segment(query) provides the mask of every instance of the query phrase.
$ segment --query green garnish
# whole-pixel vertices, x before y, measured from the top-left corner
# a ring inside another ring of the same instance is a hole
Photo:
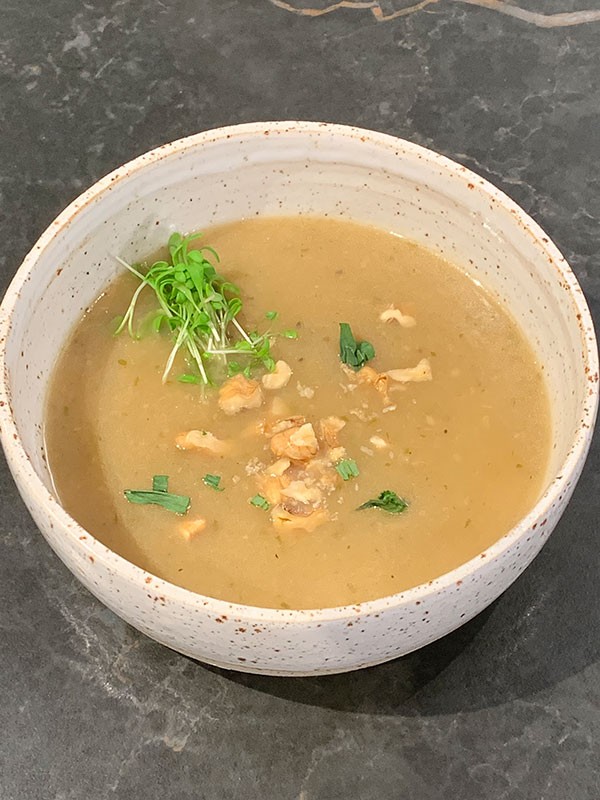
[[[278,316],[278,312],[276,311],[267,311],[265,315],[266,319],[271,320],[276,320]]]
[[[367,341],[358,341],[355,339],[350,326],[348,323],[340,323],[340,360],[357,371],[376,355],[373,345]]]
[[[259,494],[257,494],[249,500],[250,504],[260,509],[267,511],[270,509],[270,505],[266,498]]]
[[[125,490],[124,495],[129,502],[142,505],[149,504],[153,504],[161,506],[167,510],[181,515],[185,514],[189,508],[190,504],[190,497],[159,491]]]
[[[298,337],[298,332],[294,329],[289,329],[281,332],[281,336],[285,338],[292,339],[297,339]]]
[[[224,487],[220,487],[221,476],[213,474],[206,474],[202,479],[203,483],[207,486],[217,491],[224,491]]]
[[[164,475],[153,475],[152,485],[153,491],[160,492],[168,492],[168,476]]]
[[[228,375],[228,357],[233,354],[245,358],[241,372],[263,366],[271,370],[270,335],[256,332],[247,332],[238,321],[242,306],[238,288],[218,273],[212,262],[220,262],[217,253],[208,246],[190,249],[190,243],[201,237],[197,232],[184,237],[179,233],[173,233],[168,240],[169,260],[157,260],[143,273],[141,265],[129,265],[121,259],[116,259],[141,281],[115,334],[121,333],[126,327],[133,339],[136,335],[133,325],[136,305],[142,290],[147,286],[154,291],[159,307],[152,317],[150,329],[157,332],[164,328],[171,332],[174,342],[161,379],[166,381],[179,350],[184,350],[198,375],[182,375],[183,382],[192,382],[192,376],[205,385],[223,380]],[[149,327],[142,323],[142,329]]]
[[[113,334],[117,333],[121,326],[123,321],[123,315],[117,315],[110,321],[109,328]]]
[[[189,384],[199,384],[203,383],[202,379],[199,375],[189,374],[183,374],[177,377],[178,382]]]
[[[389,513],[396,514],[403,513],[408,507],[408,503],[402,498],[397,495],[394,491],[388,490],[383,490],[376,499],[371,499],[359,506],[357,510],[361,510],[369,508],[379,508]]]
[[[337,471],[345,482],[352,478],[356,478],[360,473],[356,461],[353,459],[343,459],[337,463],[335,467]]]
[[[186,496],[174,494],[168,492],[168,476],[164,475],[154,475],[152,482],[153,487],[151,491],[143,490],[125,490],[124,495],[129,502],[142,505],[149,504],[153,504],[161,506],[167,510],[182,515],[188,511],[190,504],[190,498]]]
[[[228,377],[231,377],[239,373],[243,372],[244,368],[239,362],[231,361],[228,364]]]

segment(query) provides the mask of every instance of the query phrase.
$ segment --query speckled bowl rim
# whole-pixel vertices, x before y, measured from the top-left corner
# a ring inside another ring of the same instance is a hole
[[[155,587],[173,602],[188,606],[200,606],[206,611],[276,623],[327,621],[380,613],[388,608],[421,601],[466,579],[480,567],[484,558],[489,563],[499,557],[540,521],[567,490],[586,453],[593,430],[598,406],[598,354],[593,322],[581,288],[562,254],[538,224],[504,193],[472,171],[442,155],[421,146],[388,134],[334,123],[302,121],[277,121],[249,123],[211,129],[165,144],[145,153],[106,175],[75,199],[46,229],[23,261],[10,284],[0,307],[0,438],[11,462],[11,466],[30,487],[30,491],[51,514],[60,529],[75,540],[76,547],[94,558],[109,570],[117,570],[131,581],[143,584],[148,576],[152,577]],[[357,140],[364,144],[391,149],[445,171],[466,184],[473,184],[492,201],[512,214],[515,223],[527,231],[547,255],[549,264],[558,272],[567,289],[581,333],[589,392],[572,446],[556,475],[535,505],[514,527],[483,552],[442,576],[399,593],[350,605],[312,609],[278,609],[238,604],[196,593],[166,581],[139,567],[108,548],[82,527],[66,512],[38,476],[22,444],[12,411],[10,381],[5,350],[13,315],[19,311],[19,294],[29,275],[35,268],[40,255],[58,233],[70,225],[81,211],[115,186],[149,165],[200,145],[252,136],[263,137],[268,134],[285,135],[289,133],[316,136],[320,133]]]

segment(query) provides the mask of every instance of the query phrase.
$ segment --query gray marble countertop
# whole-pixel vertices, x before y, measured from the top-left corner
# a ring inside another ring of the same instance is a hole
[[[537,560],[499,601],[462,630],[413,655],[364,672],[335,677],[292,680],[230,674],[195,663],[152,642],[115,617],[86,592],[50,551],[22,505],[3,460],[0,471],[0,800],[90,800],[166,798],[180,800],[595,800],[600,796],[600,551],[597,527],[600,505],[600,449],[597,438],[579,486],[560,524]],[[356,124],[400,135],[456,158],[507,192],[549,231],[576,271],[597,321],[600,317],[600,12],[597,0],[447,0],[359,2],[256,0],[44,0],[0,0],[0,288],[4,289],[28,249],[57,212],[99,176],[153,146],[208,127],[258,119],[317,119]]]

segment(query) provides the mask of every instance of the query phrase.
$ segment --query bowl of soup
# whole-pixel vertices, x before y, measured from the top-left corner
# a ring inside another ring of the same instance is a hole
[[[0,424],[6,458],[25,503],[51,548],[94,595],[135,628],[181,653],[224,668],[278,675],[339,673],[379,663],[424,646],[468,621],[501,594],[531,562],[555,527],[574,489],[590,444],[598,400],[597,348],[590,315],[577,280],[555,246],[533,220],[501,192],[467,169],[431,151],[388,135],[333,124],[276,122],[241,125],[200,133],[145,154],[99,181],[57,217],[24,260],[3,301],[0,318],[1,359]]]

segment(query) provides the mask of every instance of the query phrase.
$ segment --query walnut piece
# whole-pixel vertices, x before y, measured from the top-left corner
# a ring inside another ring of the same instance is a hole
[[[319,451],[319,444],[312,424],[305,423],[299,426],[290,427],[278,433],[273,436],[270,443],[271,449],[275,456],[288,458],[293,461],[306,461],[313,457]]]
[[[424,358],[416,366],[411,368],[388,370],[385,374],[393,381],[402,383],[432,381],[432,371],[428,359]]]
[[[325,509],[320,508],[305,516],[295,515],[289,512],[282,506],[277,505],[272,511],[271,517],[274,527],[279,531],[302,530],[309,532],[313,531],[320,525],[329,520],[329,515]]]
[[[417,325],[414,317],[404,314],[398,309],[391,305],[379,315],[380,320],[386,322],[397,321],[403,328],[411,328]]]
[[[205,519],[201,518],[197,518],[195,519],[187,520],[181,523],[179,527],[179,532],[182,537],[188,541],[194,538],[205,530],[207,523]]]
[[[276,362],[274,371],[263,375],[262,380],[263,387],[268,390],[276,390],[285,387],[288,383],[292,375],[292,371],[289,365],[283,359]]]
[[[175,439],[175,443],[178,448],[182,450],[192,450],[201,451],[217,455],[222,455],[226,453],[230,450],[230,443],[226,441],[218,439],[210,431],[196,430],[195,429],[178,434]]]
[[[245,409],[252,409],[260,407],[263,402],[263,395],[261,387],[257,381],[248,379],[240,373],[227,380],[223,383],[219,390],[219,395],[218,404],[222,411],[228,415],[234,415]]]

